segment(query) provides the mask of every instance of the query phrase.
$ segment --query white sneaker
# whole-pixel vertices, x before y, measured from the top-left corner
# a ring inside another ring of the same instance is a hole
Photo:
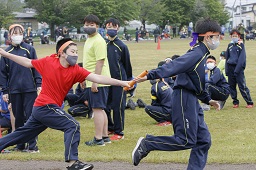
[[[204,111],[209,111],[210,109],[210,105],[208,105],[204,103],[202,103],[201,106]]]

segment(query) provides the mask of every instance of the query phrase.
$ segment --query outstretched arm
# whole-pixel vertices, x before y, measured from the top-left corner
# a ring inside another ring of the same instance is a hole
[[[96,83],[110,85],[119,86],[126,87],[130,87],[128,83],[130,82],[128,81],[122,81],[115,79],[105,76],[92,73],[90,73],[86,78],[86,80],[88,80]]]
[[[2,56],[10,59],[11,60],[12,60],[17,63],[25,67],[29,68],[33,68],[33,65],[31,63],[31,59],[30,59],[20,56],[15,55],[7,52],[1,48],[0,49],[0,55],[2,55]]]

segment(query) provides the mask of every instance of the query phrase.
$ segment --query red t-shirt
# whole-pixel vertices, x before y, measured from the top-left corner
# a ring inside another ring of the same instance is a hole
[[[60,63],[59,58],[57,58],[55,54],[54,54],[49,57],[50,56],[48,56],[44,58],[36,60],[32,60],[32,64],[37,71],[41,74],[42,78],[42,90],[38,97],[37,97],[35,101],[34,106],[43,106],[49,104],[56,104],[59,106],[61,106],[63,102],[65,96],[75,83],[79,82],[83,82],[85,79],[90,73],[90,72],[77,65],[68,67],[68,68],[63,67]]]

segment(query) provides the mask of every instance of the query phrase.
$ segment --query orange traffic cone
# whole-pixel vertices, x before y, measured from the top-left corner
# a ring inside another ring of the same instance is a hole
[[[160,37],[159,35],[158,40],[157,50],[160,50],[160,40],[161,42]]]

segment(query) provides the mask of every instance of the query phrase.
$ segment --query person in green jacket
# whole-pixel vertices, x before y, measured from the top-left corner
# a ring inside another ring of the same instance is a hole
[[[226,76],[225,69],[226,58],[225,54],[226,56],[226,51],[222,51],[220,54],[220,61],[217,67],[218,68],[219,68],[222,74],[223,74],[227,81],[228,81],[228,77]]]

